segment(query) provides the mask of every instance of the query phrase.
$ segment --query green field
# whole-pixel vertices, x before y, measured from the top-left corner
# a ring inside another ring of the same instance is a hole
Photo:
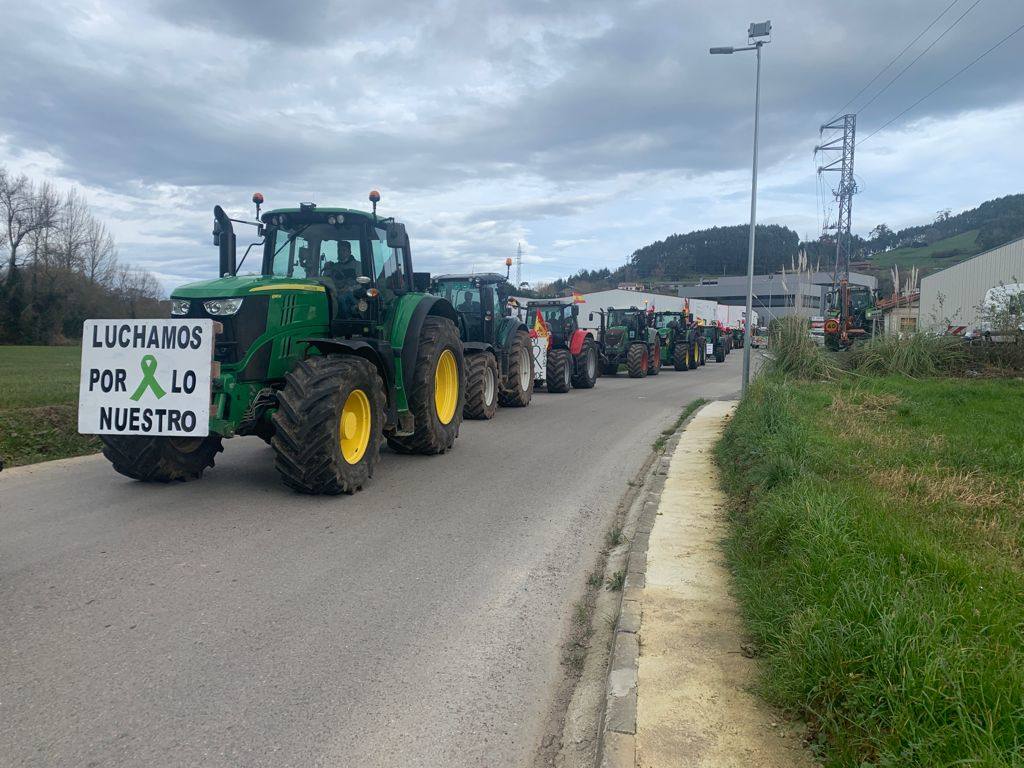
[[[1024,389],[1018,380],[986,380],[849,377],[830,383],[799,382],[768,374],[752,386],[716,449],[732,504],[728,552],[744,614],[763,660],[763,692],[775,704],[807,720],[814,747],[827,766],[1010,766],[1024,763],[1024,453]]]
[[[99,450],[99,441],[93,437],[80,436],[77,432],[77,406],[79,367],[81,352],[79,347],[2,346],[0,350],[0,455],[6,467],[89,453]]]
[[[888,252],[875,254],[870,262],[875,268],[888,270],[893,264],[898,264],[901,269],[916,266],[930,271],[947,267],[979,253],[981,248],[975,243],[979,230],[971,230],[919,248],[899,248]],[[957,252],[937,259],[934,255],[953,251]]]

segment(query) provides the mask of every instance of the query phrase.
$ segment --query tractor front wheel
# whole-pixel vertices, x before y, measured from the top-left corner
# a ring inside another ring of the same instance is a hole
[[[214,456],[223,450],[222,437],[215,435],[193,438],[102,435],[103,454],[112,464],[115,471],[132,479],[150,482],[188,481],[200,478],[206,468],[214,466]]]
[[[690,346],[689,363],[689,370],[695,370],[700,365],[700,348],[699,342],[692,342]]]
[[[653,359],[648,371],[648,376],[655,376],[660,372],[661,364],[661,352],[659,344],[653,344]]]
[[[649,356],[647,345],[642,343],[635,343],[630,346],[627,353],[627,360],[626,362],[628,373],[631,378],[638,378],[646,376],[648,372],[649,362]]]
[[[473,354],[466,359],[467,380],[465,404],[463,410],[464,419],[488,420],[494,417],[498,406],[498,371],[496,359],[490,352]]]
[[[598,375],[598,351],[595,342],[588,337],[583,343],[580,353],[575,360],[575,371],[572,377],[572,386],[579,389],[586,389],[595,387]]]
[[[512,340],[509,350],[509,363],[507,375],[504,384],[499,393],[499,404],[504,407],[523,407],[528,406],[531,400],[534,387],[534,374],[532,344],[527,331],[518,330]]]
[[[570,390],[572,382],[572,371],[573,361],[570,352],[562,347],[549,350],[547,358],[547,392],[552,393],[564,393]]]
[[[379,457],[383,434],[385,398],[383,382],[375,366],[365,359],[354,356],[325,356],[300,361],[285,379],[285,385],[278,395],[279,407],[273,416],[274,434],[270,442],[275,452],[275,466],[284,484],[302,493],[333,495],[358,491],[371,477]]]
[[[428,316],[424,321],[420,336],[412,387],[409,396],[409,406],[414,417],[415,429],[412,435],[387,437],[388,445],[398,453],[439,454],[450,450],[458,434],[464,407],[465,373],[462,345],[456,327],[452,321],[442,317]]]
[[[673,348],[673,354],[672,356],[674,369],[677,371],[686,371],[689,367],[689,346],[686,344],[676,344]]]
[[[725,361],[727,353],[724,342],[719,342],[715,347],[714,357],[715,361],[720,363]]]

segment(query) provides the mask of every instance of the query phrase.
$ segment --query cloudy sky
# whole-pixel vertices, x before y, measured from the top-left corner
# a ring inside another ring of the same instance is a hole
[[[305,200],[363,208],[369,188],[382,190],[382,210],[408,223],[418,270],[495,269],[523,242],[525,280],[543,281],[586,267],[617,266],[636,248],[674,232],[742,222],[748,217],[754,69],[753,54],[710,57],[708,46],[745,44],[747,22],[771,18],[775,30],[764,57],[759,221],[790,225],[803,236],[820,232],[822,214],[813,153],[819,128],[946,7],[951,0],[687,0],[635,2],[588,0],[270,2],[266,0],[51,0],[46,3],[0,0],[5,26],[3,64],[0,68],[0,165],[81,188],[114,233],[124,260],[153,270],[167,286],[215,274],[216,254],[209,235],[213,205],[248,214],[251,192],[261,190],[272,208]],[[1024,32],[857,149],[854,229],[864,232],[883,220],[893,227],[920,223],[944,207],[959,210],[995,196],[1024,191],[1024,56]],[[1022,0],[958,0],[928,33],[850,107],[858,108],[970,8],[976,6],[857,118],[863,138],[1024,22]]]

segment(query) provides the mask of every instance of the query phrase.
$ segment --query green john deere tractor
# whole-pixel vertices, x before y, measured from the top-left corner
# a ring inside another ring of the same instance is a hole
[[[681,312],[662,311],[654,313],[654,326],[658,335],[661,360],[663,364],[671,363],[676,371],[694,370],[699,366],[700,354],[699,347],[701,343],[692,316]]]
[[[656,329],[649,325],[649,313],[636,307],[625,309],[610,308],[603,314],[599,345],[602,353],[603,374],[616,375],[620,364],[625,364],[630,378],[658,375],[661,365],[661,347]]]
[[[439,276],[431,282],[431,293],[444,298],[456,307],[459,314],[459,328],[466,360],[467,374],[464,417],[471,419],[492,419],[499,404],[505,407],[524,407],[530,404],[534,386],[533,352],[528,329],[524,323],[506,314],[506,298],[499,289],[507,283],[506,277],[496,273],[473,274],[452,274]]]
[[[104,452],[117,471],[134,479],[164,481],[197,479],[222,449],[223,438],[255,434],[271,444],[275,453],[275,465],[284,483],[297,491],[318,494],[353,493],[372,476],[383,440],[399,453],[440,454],[453,447],[462,420],[465,376],[457,313],[448,300],[425,293],[430,275],[413,272],[409,239],[403,224],[375,215],[380,193],[370,194],[373,212],[321,207],[310,203],[260,214],[261,194],[254,195],[257,222],[229,218],[219,205],[214,211],[214,241],[219,247],[219,278],[178,287],[171,295],[173,317],[217,320],[224,327],[214,343],[215,374],[212,384],[209,436],[189,439],[136,436],[103,436]],[[255,225],[262,241],[251,244],[237,265],[233,222]],[[263,262],[251,264],[259,273],[238,274],[250,251],[257,246]]]
[[[724,362],[729,352],[732,342],[731,332],[722,328],[715,323],[711,323],[703,327],[706,346],[710,346],[713,357],[716,362]]]

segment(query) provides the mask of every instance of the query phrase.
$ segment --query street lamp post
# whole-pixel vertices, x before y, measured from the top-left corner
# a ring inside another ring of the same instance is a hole
[[[745,394],[749,383],[752,333],[751,325],[756,225],[756,213],[758,158],[760,84],[761,64],[761,50],[764,44],[771,41],[757,39],[770,36],[771,30],[771,21],[751,23],[748,30],[748,45],[744,47],[714,47],[709,50],[711,54],[732,54],[736,52],[755,50],[756,54],[755,112],[753,150],[751,206],[748,255],[746,309],[744,320],[745,328],[742,379],[742,393]]]

